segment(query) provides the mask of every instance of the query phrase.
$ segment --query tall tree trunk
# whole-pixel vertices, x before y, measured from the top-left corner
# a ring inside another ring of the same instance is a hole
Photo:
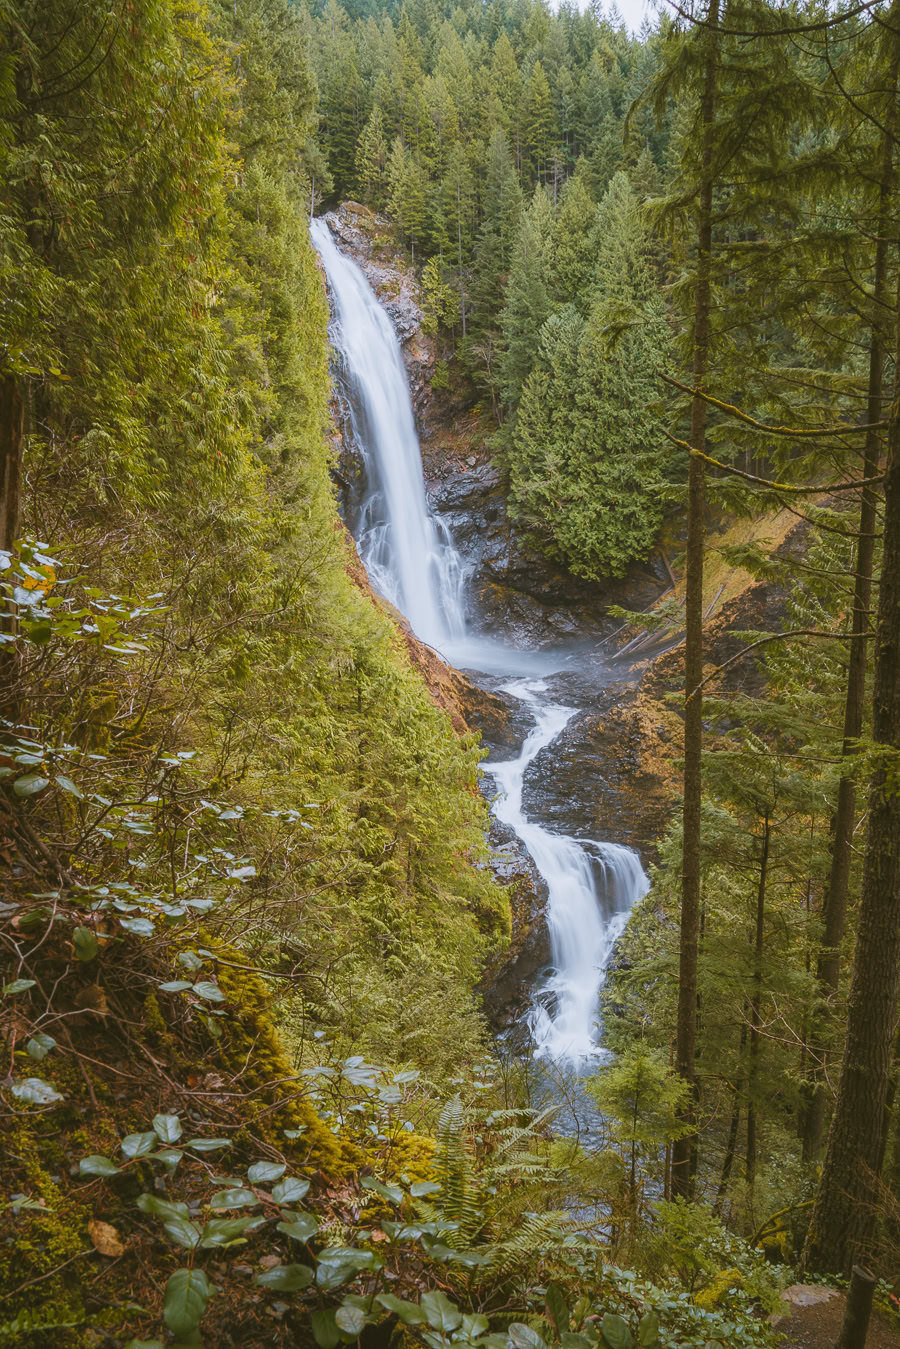
[[[692,1198],[696,1165],[696,1113],[697,981],[701,879],[701,802],[702,702],[700,690],[703,666],[703,563],[705,528],[705,464],[699,454],[692,454],[689,462],[685,619],[685,693],[682,893],[679,960],[679,991],[676,1034],[676,1069],[692,1089],[682,1121],[690,1131],[673,1143],[672,1188],[676,1196]],[[702,390],[706,381],[710,341],[712,217],[714,169],[714,122],[717,73],[719,0],[710,0],[708,14],[709,34],[701,103],[702,143],[697,236],[698,249],[694,304],[693,360],[693,388]],[[705,451],[707,403],[696,394],[692,400],[690,443],[695,450]]]
[[[744,1088],[743,1078],[739,1078],[735,1083],[734,1098],[721,1174],[712,1212],[717,1216],[721,1215],[736,1154],[741,1108],[741,1098]],[[741,1026],[739,1053],[739,1062],[742,1068],[747,1038],[747,1025],[744,1021]]]
[[[10,551],[20,529],[22,492],[22,459],[24,435],[24,404],[20,380],[15,375],[8,374],[0,378],[0,551]]]
[[[855,781],[848,770],[840,778],[832,829],[831,867],[823,907],[822,943],[817,962],[817,1000],[810,1027],[811,1083],[802,1139],[803,1160],[816,1159],[822,1150],[826,1112],[825,1070],[828,1058],[828,1031],[840,977],[840,950],[846,922],[856,800]],[[857,751],[863,723],[875,532],[877,525],[877,499],[874,490],[864,489],[860,506],[842,752],[848,768]],[[881,146],[878,225],[873,288],[873,316],[871,336],[866,422],[871,426],[881,420],[885,347],[881,324],[888,309],[889,210],[894,176],[893,114],[889,114]],[[877,429],[868,431],[865,441],[863,478],[872,478],[877,474],[880,449]],[[900,62],[900,44],[896,40],[888,88],[896,90]]]
[[[750,1002],[750,1055],[748,1091],[746,1154],[746,1178],[751,1191],[755,1185],[758,1156],[758,1135],[755,1093],[757,1087],[760,1040],[762,985],[762,958],[763,954],[766,889],[770,844],[770,822],[767,814],[764,820],[756,912],[754,947],[753,993]]]
[[[848,1007],[846,1042],[836,1103],[830,1129],[823,1171],[804,1252],[804,1266],[811,1271],[849,1274],[854,1261],[861,1258],[875,1222],[876,1180],[881,1166],[884,1117],[890,1080],[900,978],[900,794],[897,787],[900,753],[900,378],[895,383],[890,417],[884,499],[884,546],[875,647],[873,739],[881,751],[870,783],[868,835],[864,863],[858,932]],[[900,370],[900,325],[898,321],[896,370]]]

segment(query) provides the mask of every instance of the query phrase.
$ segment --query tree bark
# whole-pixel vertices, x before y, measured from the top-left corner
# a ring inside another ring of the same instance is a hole
[[[701,811],[702,699],[700,690],[703,668],[703,562],[705,531],[705,463],[699,454],[692,454],[689,462],[685,619],[685,693],[682,890],[679,959],[679,991],[676,1034],[676,1069],[691,1089],[682,1121],[689,1131],[672,1145],[672,1194],[690,1199],[693,1194],[697,1159],[695,1126],[696,1118],[697,979],[701,891]],[[707,377],[710,339],[712,219],[714,175],[714,124],[718,59],[719,0],[710,0],[708,14],[709,33],[701,105],[702,143],[697,235],[698,251],[694,299],[693,388],[702,391]],[[707,406],[705,400],[695,395],[692,401],[690,443],[694,450],[705,452]]]
[[[734,1093],[734,1100],[720,1179],[713,1207],[713,1213],[717,1216],[721,1216],[736,1153],[741,1109],[741,1099],[744,1089],[743,1079],[739,1079],[735,1082]],[[739,1063],[743,1065],[747,1036],[747,1023],[742,1021],[741,1028],[739,1050]]]
[[[884,546],[875,647],[873,739],[879,754],[870,784],[868,837],[865,854],[857,940],[848,1006],[847,1033],[835,1111],[832,1119],[823,1171],[804,1253],[804,1266],[813,1272],[849,1274],[854,1262],[863,1257],[874,1227],[885,1112],[892,1065],[892,1053],[900,985],[900,792],[898,786],[900,739],[900,383],[896,381],[890,415],[884,498]],[[900,326],[898,322],[897,359],[900,363]]]
[[[11,373],[0,378],[0,551],[10,551],[20,531],[22,491],[22,460],[24,436],[24,403],[20,381]]]
[[[756,912],[756,921],[754,939],[754,959],[753,992],[750,1002],[750,1053],[748,1083],[747,1127],[746,1144],[746,1178],[751,1191],[755,1184],[758,1155],[758,1136],[755,1091],[757,1084],[760,1041],[762,987],[762,961],[764,941],[765,904],[770,841],[770,822],[767,814],[764,820]]]
[[[845,930],[856,806],[856,789],[853,777],[845,770],[840,778],[835,812],[832,821],[831,867],[823,907],[822,943],[817,962],[817,1001],[810,1028],[811,1087],[805,1115],[802,1145],[803,1159],[815,1160],[822,1150],[826,1112],[825,1072],[829,1055],[828,1032],[840,978],[840,950]],[[860,506],[856,559],[853,608],[845,704],[842,755],[848,767],[857,750],[863,723],[875,532],[877,527],[877,495],[872,489],[864,489]],[[889,210],[894,174],[893,115],[888,116],[881,146],[878,225],[873,284],[874,303],[871,335],[866,422],[870,427],[881,420],[885,347],[881,325],[889,305],[888,289]],[[863,478],[876,477],[880,451],[878,431],[869,430],[865,438]],[[900,45],[895,41],[889,88],[896,89],[900,64]]]

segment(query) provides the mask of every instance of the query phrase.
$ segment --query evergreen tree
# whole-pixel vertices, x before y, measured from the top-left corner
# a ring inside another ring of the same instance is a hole
[[[425,235],[426,219],[426,180],[417,156],[406,151],[400,137],[394,139],[387,167],[387,176],[391,210],[409,244],[414,258],[417,243],[421,248]]]
[[[545,182],[549,163],[556,141],[556,120],[547,76],[540,61],[535,61],[523,93],[523,113],[524,141],[532,181]]]
[[[507,410],[515,410],[524,383],[534,363],[540,329],[552,310],[553,206],[549,191],[539,186],[521,219],[512,256],[504,306],[500,318],[503,347],[499,368],[499,382],[503,404]]]
[[[597,579],[622,574],[629,562],[650,552],[661,521],[667,456],[662,450],[662,419],[655,407],[658,371],[666,362],[669,340],[665,313],[644,257],[646,241],[639,219],[637,203],[626,175],[618,174],[598,211],[597,267],[592,282],[594,300],[584,325],[571,305],[549,320],[542,329],[537,368],[525,383],[509,452],[512,507],[526,525],[546,538],[548,546],[574,573]],[[628,307],[629,325],[620,337],[613,336],[624,305]]]
[[[383,115],[380,105],[375,104],[360,137],[356,153],[356,171],[361,188],[363,201],[379,209],[386,203],[388,148],[385,140]]]
[[[561,301],[575,303],[585,314],[590,305],[594,276],[597,265],[595,225],[596,206],[585,183],[584,163],[580,160],[579,171],[568,180],[562,192],[554,224],[553,273],[553,287],[555,296]]]

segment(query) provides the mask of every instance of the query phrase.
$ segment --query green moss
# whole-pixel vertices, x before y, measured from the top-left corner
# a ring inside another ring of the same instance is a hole
[[[7,1214],[0,1246],[0,1290],[4,1319],[12,1321],[20,1311],[33,1312],[42,1326],[61,1327],[86,1320],[77,1256],[90,1250],[85,1230],[91,1210],[64,1195],[57,1181],[45,1168],[49,1145],[38,1133],[40,1117],[23,1115],[8,1129],[5,1140],[5,1179],[8,1187],[6,1203],[10,1194],[21,1194],[42,1208],[13,1209]],[[60,1331],[55,1328],[46,1344],[77,1345],[83,1342],[78,1333],[59,1339]]]
[[[219,967],[219,984],[228,997],[231,1013],[221,1048],[221,1055],[230,1071],[241,1074],[241,1087],[248,1092],[271,1085],[271,1093],[288,1098],[273,1112],[269,1091],[244,1107],[247,1123],[235,1138],[238,1143],[243,1132],[249,1145],[252,1134],[261,1132],[284,1150],[288,1149],[284,1131],[303,1131],[295,1146],[303,1152],[302,1162],[317,1166],[330,1175],[341,1174],[347,1169],[340,1143],[318,1116],[312,1105],[293,1089],[290,1081],[296,1074],[269,1012],[269,994],[261,977],[253,973],[233,970],[224,965]]]

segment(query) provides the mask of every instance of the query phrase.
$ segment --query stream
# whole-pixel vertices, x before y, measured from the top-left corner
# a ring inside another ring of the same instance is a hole
[[[633,905],[649,886],[637,852],[616,843],[570,836],[527,814],[523,805],[530,768],[548,753],[580,708],[558,703],[554,676],[566,675],[566,688],[582,686],[588,698],[591,689],[615,679],[595,656],[570,648],[538,652],[521,650],[497,633],[482,633],[472,601],[471,576],[445,524],[429,510],[417,434],[401,347],[389,317],[356,262],[338,248],[325,219],[313,219],[309,230],[327,275],[332,315],[331,340],[340,361],[339,378],[348,402],[353,433],[365,465],[366,493],[351,528],[373,587],[406,616],[415,635],[479,685],[512,700],[530,724],[516,757],[483,763],[497,790],[491,806],[497,819],[514,831],[546,884],[551,963],[536,981],[525,1021],[534,1057],[569,1074],[580,1072],[603,1055],[597,1007],[607,965]]]

